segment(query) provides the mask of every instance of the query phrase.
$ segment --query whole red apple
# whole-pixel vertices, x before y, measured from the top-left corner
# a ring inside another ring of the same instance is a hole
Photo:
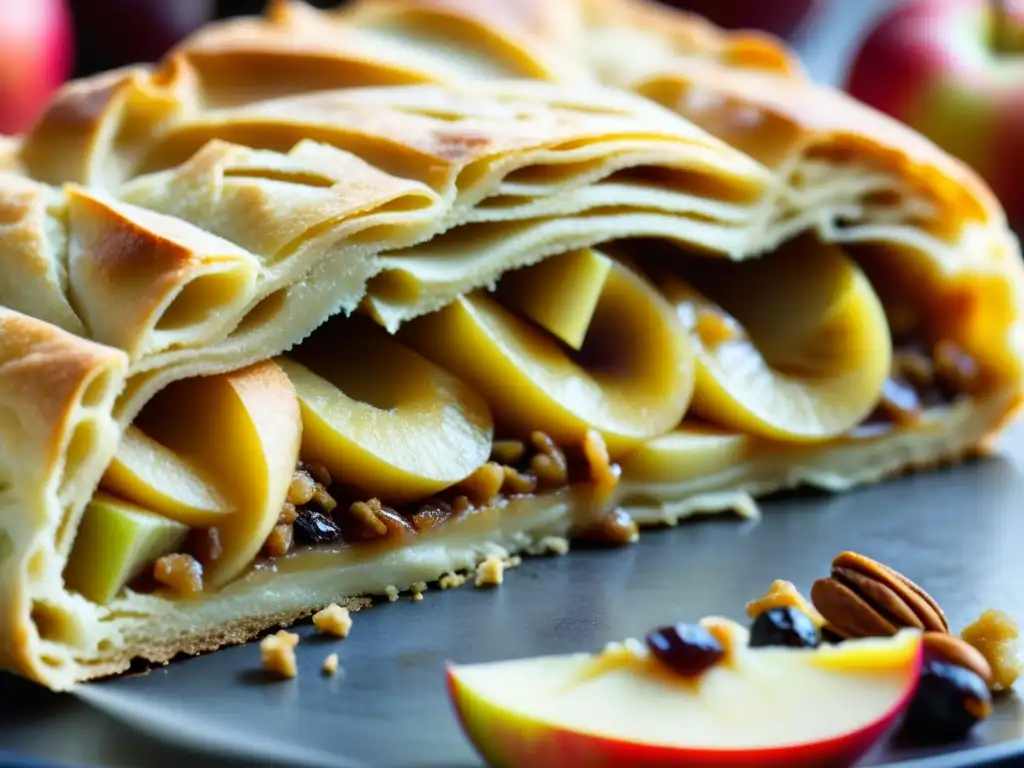
[[[973,167],[992,187],[1006,209],[1011,222],[1020,227],[1024,222],[1024,23],[1024,0],[911,0],[881,17],[862,43],[848,76],[846,89],[857,98],[909,124]]]
[[[29,129],[41,112],[52,93],[69,76],[73,55],[73,45],[70,17],[64,0],[22,0],[4,3],[0,18],[0,134],[15,134]]]
[[[820,4],[822,0],[661,0],[665,4],[680,9],[700,14],[726,29],[759,29],[784,38],[790,37]]]
[[[79,48],[79,68],[83,74],[114,68],[135,63],[156,61],[183,38],[214,17],[216,13],[216,0],[71,0]]]

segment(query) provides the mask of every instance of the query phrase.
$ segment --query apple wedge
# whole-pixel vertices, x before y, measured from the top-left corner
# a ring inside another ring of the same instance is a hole
[[[216,587],[234,579],[256,557],[279,517],[298,460],[302,433],[301,413],[295,389],[283,371],[273,361],[264,361],[235,372],[181,380],[170,385],[150,402],[136,420],[144,432],[191,465],[200,467],[207,476],[214,478],[234,511],[218,518],[216,524],[222,551],[214,562],[204,563],[204,583]]]
[[[745,629],[729,621],[715,620],[731,636],[729,657],[695,678],[678,675],[657,661],[640,643],[615,644],[600,655],[581,654],[448,667],[448,691],[464,731],[483,757],[495,768],[532,768],[536,766],[629,766],[633,767],[708,766],[797,768],[801,766],[847,766],[856,760],[896,721],[915,691],[922,659],[921,633],[908,629],[891,638],[857,640],[813,650],[777,647],[748,648]]]
[[[610,258],[592,249],[583,249],[552,257],[528,268],[505,273],[499,284],[501,302],[518,310],[577,352],[582,348],[586,334],[601,297],[612,263]]]
[[[123,587],[157,559],[173,552],[184,542],[189,530],[187,526],[101,492],[96,494],[86,509],[76,535],[76,545],[71,554],[64,573],[65,582],[68,588],[99,604],[108,604],[120,593]]]
[[[125,431],[114,459],[108,467],[101,482],[102,488],[154,512],[192,527],[204,527],[218,524],[223,516],[231,512],[232,507],[211,478],[206,477],[201,468],[193,465],[144,433],[134,424]]]

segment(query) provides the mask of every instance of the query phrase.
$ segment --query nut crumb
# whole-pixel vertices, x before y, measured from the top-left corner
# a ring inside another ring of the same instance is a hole
[[[153,566],[153,578],[159,583],[169,587],[180,596],[190,596],[203,591],[203,569],[201,564],[189,554],[171,554],[158,559]]]
[[[412,584],[410,589],[411,593],[411,599],[415,602],[419,602],[423,600],[423,594],[428,588],[427,582],[417,581]]]
[[[468,576],[464,574],[455,572],[449,572],[441,576],[439,580],[439,587],[443,590],[459,588],[468,580]]]
[[[260,650],[263,669],[285,678],[294,678],[297,674],[297,667],[295,649],[299,642],[299,635],[281,630],[274,634],[264,637],[260,643]]]
[[[333,603],[313,615],[313,622],[317,629],[326,634],[342,638],[346,638],[349,634],[353,624],[353,620],[348,609]]]
[[[1024,670],[1020,656],[1019,641],[1019,628],[1012,618],[1002,611],[989,608],[976,621],[965,628],[961,634],[962,639],[979,651],[989,663],[992,669],[992,689],[998,691],[1010,689]]]
[[[747,603],[746,608],[747,617],[753,619],[771,609],[783,607],[792,607],[806,614],[819,629],[825,625],[825,619],[818,611],[798,590],[793,583],[786,580],[778,579],[773,581],[768,591],[761,598]]]
[[[264,551],[271,557],[282,557],[288,554],[292,548],[294,541],[294,529],[292,524],[277,524],[271,531],[264,544]]]
[[[503,583],[505,566],[505,561],[500,557],[496,555],[489,555],[486,559],[477,566],[475,578],[475,587],[492,587],[497,586]]]
[[[338,654],[332,653],[326,657],[322,665],[322,670],[325,675],[333,675],[337,672],[339,664]]]
[[[395,585],[387,585],[384,590],[384,592],[390,602],[395,602],[399,599],[400,591]]]
[[[545,536],[532,544],[527,550],[528,554],[537,556],[542,555],[548,555],[565,556],[569,551],[570,546],[567,538],[560,536]]]

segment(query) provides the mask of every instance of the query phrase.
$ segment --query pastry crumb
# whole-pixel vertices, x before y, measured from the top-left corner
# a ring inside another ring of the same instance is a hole
[[[333,675],[337,672],[339,664],[338,654],[332,653],[324,659],[322,666],[322,670],[325,675]]]
[[[500,557],[496,555],[489,555],[486,559],[477,566],[475,577],[475,587],[492,587],[497,586],[503,583],[505,566],[505,561]]]
[[[263,669],[285,678],[293,678],[297,676],[297,666],[295,648],[299,642],[299,635],[285,630],[281,630],[274,634],[264,637],[260,643],[261,660]]]
[[[346,639],[350,632],[354,622],[347,608],[332,603],[313,616],[313,624],[323,633]]]
[[[1002,611],[989,608],[976,621],[965,628],[961,634],[962,639],[979,651],[989,663],[992,669],[992,688],[997,691],[1010,689],[1024,670],[1020,654],[1019,628],[1012,618]]]
[[[390,602],[395,602],[399,599],[400,591],[395,585],[387,585],[384,590],[384,592]]]
[[[456,572],[449,572],[441,576],[439,580],[439,587],[443,590],[459,588],[468,580],[468,575]]]
[[[428,586],[426,582],[422,581],[417,581],[412,584],[410,588],[412,601],[418,602],[423,600],[423,593],[428,590]]]
[[[544,536],[528,548],[528,553],[532,555],[548,555],[565,556],[569,551],[570,546],[568,540],[562,536]]]

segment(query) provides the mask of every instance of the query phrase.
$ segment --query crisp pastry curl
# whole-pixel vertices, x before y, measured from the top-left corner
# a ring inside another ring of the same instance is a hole
[[[333,602],[356,608],[366,596],[406,588],[563,535],[635,537],[635,525],[670,524],[695,513],[751,509],[753,496],[804,483],[834,491],[984,450],[1020,404],[1024,369],[1024,266],[999,204],[972,172],[912,131],[808,79],[791,51],[765,35],[723,32],[703,20],[636,0],[361,0],[333,13],[281,0],[261,18],[226,21],[201,30],[153,67],[130,67],[65,85],[31,133],[0,140],[0,663],[55,689],[126,669],[135,657],[160,661],[246,639]]]

